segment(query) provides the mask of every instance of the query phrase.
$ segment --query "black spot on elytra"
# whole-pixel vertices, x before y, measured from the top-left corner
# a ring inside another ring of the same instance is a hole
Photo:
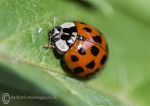
[[[79,54],[84,55],[86,54],[86,51],[82,46],[78,51]]]
[[[99,49],[95,46],[93,45],[91,48],[91,53],[95,56],[97,56],[99,52]]]
[[[93,31],[89,28],[87,27],[85,27],[82,29],[90,33],[91,32]]]
[[[73,72],[76,74],[78,74],[84,71],[84,69],[80,67],[75,67],[77,68],[73,69]]]
[[[101,60],[100,63],[102,65],[104,65],[107,59],[107,57],[108,56],[104,55]]]
[[[95,63],[93,60],[85,66],[88,68],[93,69],[95,65]]]
[[[79,60],[77,56],[73,55],[71,55],[71,59],[74,63],[75,62]]]
[[[101,36],[99,35],[94,36],[92,37],[94,41],[101,44],[102,42]]]

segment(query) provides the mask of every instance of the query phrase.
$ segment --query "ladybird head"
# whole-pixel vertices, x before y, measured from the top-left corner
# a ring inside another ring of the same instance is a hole
[[[67,22],[59,26],[54,27],[49,33],[49,40],[51,41],[51,45],[54,46],[54,50],[55,48],[58,53],[59,54],[63,55],[72,45],[75,41],[77,36],[77,33],[76,28],[74,23],[70,22]]]

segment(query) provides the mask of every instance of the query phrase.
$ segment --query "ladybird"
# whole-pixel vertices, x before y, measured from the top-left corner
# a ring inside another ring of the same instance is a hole
[[[74,75],[81,78],[87,78],[92,75],[96,74],[100,69],[102,69],[105,64],[108,57],[108,49],[107,42],[102,33],[92,26],[82,22],[74,21],[76,22],[66,22],[62,24],[59,26],[57,26],[50,30],[48,34],[49,40],[49,44],[45,47],[51,47],[60,55],[61,55],[63,61],[69,69],[73,75]]]

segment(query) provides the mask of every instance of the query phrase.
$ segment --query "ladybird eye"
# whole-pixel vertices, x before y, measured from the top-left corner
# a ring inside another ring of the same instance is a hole
[[[51,37],[51,41],[54,42],[58,41],[60,38],[58,34],[56,34],[56,35]]]

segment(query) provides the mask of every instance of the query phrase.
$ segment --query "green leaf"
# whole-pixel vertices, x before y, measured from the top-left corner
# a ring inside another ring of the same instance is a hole
[[[42,100],[36,99],[11,99],[9,103],[11,105],[37,105],[64,105],[75,106],[79,105],[86,106],[149,106],[150,102],[149,103],[150,96],[149,91],[150,87],[148,85],[150,84],[149,71],[150,68],[149,63],[150,55],[149,42],[150,36],[149,23],[150,21],[148,11],[150,7],[149,2],[145,0],[141,1],[133,1],[127,0],[122,2],[121,0],[117,1],[113,0],[40,0],[1,0],[0,3],[0,76],[0,96],[2,97],[3,93],[9,93],[10,96],[20,95],[31,96],[50,96],[51,98]],[[109,48],[109,59],[107,64],[103,71],[95,77],[86,81],[78,80],[69,76],[61,66],[59,60],[54,55],[51,49],[47,50],[42,47],[47,43],[48,38],[47,33],[53,27],[52,22],[54,17],[56,17],[56,25],[69,21],[79,20],[94,26],[102,32],[108,40]],[[4,104],[1,101],[0,104]]]

